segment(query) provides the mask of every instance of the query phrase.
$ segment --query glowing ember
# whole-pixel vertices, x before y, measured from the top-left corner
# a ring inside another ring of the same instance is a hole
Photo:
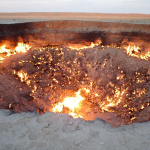
[[[24,53],[28,51],[31,47],[27,44],[22,43],[18,43],[18,44],[15,48],[14,50],[8,49],[7,49],[5,44],[0,47],[0,61],[1,63],[3,59],[4,60],[7,56],[8,57],[12,55],[14,55],[18,53]]]

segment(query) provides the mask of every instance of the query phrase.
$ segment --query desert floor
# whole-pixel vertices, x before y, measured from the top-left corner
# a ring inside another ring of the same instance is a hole
[[[0,150],[142,150],[150,150],[150,122],[136,123],[128,125],[123,125],[117,128],[113,127],[102,120],[98,119],[88,122],[80,118],[74,119],[70,116],[66,114],[55,114],[51,112],[48,112],[40,116],[38,113],[25,113],[15,114],[8,110],[0,110]],[[71,14],[63,13],[13,13],[0,13],[0,24],[4,24],[17,23],[37,21],[56,20],[83,20],[117,22],[133,23],[146,24],[150,24],[150,15],[146,15],[134,14],[130,15],[116,14],[89,14],[69,13]]]
[[[144,14],[110,14],[92,13],[0,13],[0,24],[20,23],[25,22],[34,22],[41,21],[58,20],[76,20],[91,21],[95,21],[112,22],[128,23],[143,24],[150,24],[150,15]]]
[[[74,119],[70,116],[65,114],[56,114],[49,112],[43,115],[40,115],[36,113],[31,113],[11,114],[9,110],[1,110],[0,113],[0,150],[61,150],[121,150],[149,150],[150,132],[150,122],[144,123],[137,123],[129,125],[123,125],[118,128],[114,128],[110,125],[99,119],[92,121],[88,122],[82,119],[78,118],[79,119]]]

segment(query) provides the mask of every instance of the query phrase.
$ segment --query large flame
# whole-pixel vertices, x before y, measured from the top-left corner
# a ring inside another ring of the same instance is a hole
[[[69,109],[69,115],[70,115],[74,118],[78,118],[78,117],[82,118],[82,116],[79,111],[77,115],[76,110],[83,110],[82,106],[80,105],[82,101],[87,101],[87,95],[88,93],[90,97],[92,94],[95,95],[95,99],[101,97],[100,95],[96,93],[91,93],[94,91],[90,91],[92,90],[85,88],[81,88],[83,89],[79,89],[77,93],[76,91],[76,96],[74,97],[67,97],[63,99],[63,102],[58,103],[54,105],[53,106],[52,111],[58,113],[62,113],[64,108],[65,107]],[[122,91],[118,88],[116,88],[115,92],[113,97],[106,96],[106,97],[104,101],[100,101],[99,106],[99,107],[102,111],[103,112],[114,112],[111,108],[118,106],[119,102],[120,104],[122,100],[124,95],[127,92],[128,88],[122,90]],[[81,91],[85,91],[87,93],[83,95],[81,95]]]
[[[8,57],[12,55],[14,55],[18,53],[26,53],[31,47],[27,44],[22,43],[18,43],[18,44],[15,48],[14,50],[10,49],[8,49],[6,48],[6,44],[2,45],[0,48],[0,61],[1,63],[3,59],[4,60],[7,56]]]
[[[68,97],[64,98],[63,102],[62,103],[58,103],[55,107],[53,107],[52,111],[55,112],[59,112],[59,113],[63,111],[63,107],[67,107],[69,110],[69,115],[70,115],[74,118],[80,117],[81,119],[82,117],[82,116],[75,113],[76,108],[77,109],[80,109],[80,102],[85,99],[80,95],[81,93],[81,89],[79,89],[77,93],[76,91],[76,96],[74,97]]]

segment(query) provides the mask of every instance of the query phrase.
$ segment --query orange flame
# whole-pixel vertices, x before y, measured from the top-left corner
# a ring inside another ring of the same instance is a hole
[[[7,49],[5,44],[0,47],[0,59],[1,63],[3,59],[4,60],[7,56],[8,57],[12,55],[14,55],[18,53],[24,53],[28,51],[31,47],[27,44],[22,43],[18,43],[18,44],[15,48],[14,50],[10,49]]]
[[[82,109],[80,103],[81,102],[85,100],[86,102],[86,98],[82,96],[81,95],[81,90],[83,90],[87,93],[85,94],[89,94],[90,90],[86,88],[81,88],[83,89],[79,89],[77,93],[76,91],[76,96],[74,97],[68,97],[64,98],[63,102],[57,104],[52,108],[52,112],[61,113],[63,112],[64,107],[68,108],[69,110],[69,115],[70,115],[74,118],[79,118],[77,117],[84,118],[79,114],[75,113],[75,111],[80,109],[81,111]],[[120,104],[122,100],[124,95],[128,89],[128,88],[125,89],[121,91],[121,89],[117,88],[116,87],[115,93],[113,97],[106,96],[105,101],[99,103],[99,107],[100,107],[103,113],[104,111],[111,112],[115,112],[112,109],[112,107],[114,107],[118,106],[119,102]],[[95,98],[100,96],[99,94],[95,93]]]
[[[101,42],[97,43],[94,43],[92,41],[90,46],[86,46],[78,45],[69,46],[70,49],[74,50],[78,50],[90,48],[95,48],[93,47],[97,46],[101,44]]]
[[[114,111],[109,108],[114,107],[116,106],[120,103],[121,103],[123,96],[126,92],[128,89],[129,88],[123,89],[125,90],[120,91],[120,89],[116,88],[115,93],[113,98],[111,98],[108,96],[107,96],[105,101],[101,104],[100,103],[100,108],[104,111],[112,112]]]
[[[21,81],[22,82],[26,81],[28,78],[28,77],[27,73],[26,73],[21,70],[21,72],[20,70],[17,74]]]
[[[125,47],[126,53],[131,56],[134,57],[139,58],[144,60],[148,60],[150,56],[150,51],[149,51],[146,53],[144,53],[140,51],[140,47],[136,46],[130,46],[130,45],[127,47]]]
[[[75,113],[75,109],[79,109],[80,107],[80,102],[85,99],[80,95],[80,90],[81,92],[80,88],[77,93],[76,91],[76,97],[68,97],[64,98],[63,102],[62,103],[58,103],[52,110],[54,112],[59,112],[59,113],[63,111],[63,107],[67,107],[69,110],[69,115],[70,115],[74,118],[78,118],[78,117],[82,118],[82,116]]]

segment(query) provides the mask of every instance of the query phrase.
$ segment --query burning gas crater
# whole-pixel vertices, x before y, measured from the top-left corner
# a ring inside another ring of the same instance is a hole
[[[101,43],[91,43],[91,45],[82,47],[55,47],[31,48],[28,44],[18,43],[18,46],[14,50],[9,49],[4,45],[0,47],[0,60],[1,76],[9,77],[8,85],[10,81],[10,87],[1,87],[0,90],[1,94],[0,109],[10,109],[15,112],[30,111],[37,111],[41,113],[48,111],[59,113],[66,113],[75,118],[79,117],[88,120],[92,120],[96,118],[100,118],[113,125],[114,126],[118,126],[122,124],[129,124],[135,122],[150,121],[150,77],[149,61],[150,53],[149,51],[145,52],[137,46],[118,47],[110,46],[102,46]]]

